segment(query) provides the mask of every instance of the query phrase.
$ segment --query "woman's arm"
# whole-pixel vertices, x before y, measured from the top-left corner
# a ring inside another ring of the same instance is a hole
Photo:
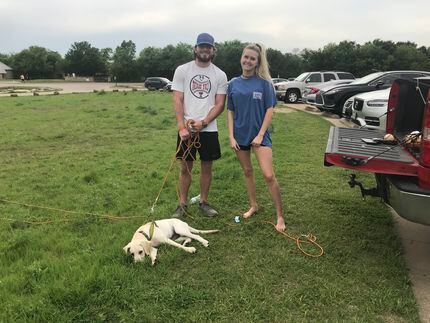
[[[240,150],[240,148],[236,141],[234,137],[234,112],[230,110],[228,110],[227,115],[228,130],[229,136],[230,145],[232,149],[236,150]]]
[[[272,120],[274,109],[273,107],[269,107],[266,111],[265,116],[263,120],[263,122],[259,132],[257,135],[253,140],[251,144],[255,146],[260,146],[263,139],[264,135],[270,124]]]

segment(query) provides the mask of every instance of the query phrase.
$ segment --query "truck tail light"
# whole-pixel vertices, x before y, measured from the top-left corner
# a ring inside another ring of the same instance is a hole
[[[421,157],[421,164],[426,167],[430,167],[430,90],[427,97],[427,102],[425,107],[424,110],[423,127],[422,136]]]
[[[426,189],[430,189],[430,89],[427,94],[426,103],[424,109],[423,127],[422,134],[421,152],[420,159],[420,164],[424,167],[418,170],[419,186]]]
[[[397,105],[399,91],[400,89],[400,85],[396,82],[394,82],[391,88],[389,97],[387,110],[386,127],[386,133],[390,133],[392,134],[394,130],[395,118],[395,114],[394,112]]]

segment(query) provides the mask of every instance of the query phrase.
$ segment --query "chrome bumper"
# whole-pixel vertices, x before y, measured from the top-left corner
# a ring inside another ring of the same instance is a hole
[[[430,195],[426,195],[408,192],[401,190],[395,186],[392,182],[388,180],[389,196],[389,203],[392,208],[402,217],[412,222],[418,223],[426,225],[430,225]]]

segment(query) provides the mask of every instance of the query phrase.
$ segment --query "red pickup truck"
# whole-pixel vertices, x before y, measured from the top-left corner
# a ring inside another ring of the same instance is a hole
[[[349,183],[351,187],[359,186],[363,197],[367,195],[380,197],[388,204],[401,216],[413,222],[430,225],[430,76],[412,80],[398,79],[393,83],[388,102],[386,131],[382,132],[371,129],[331,127],[324,159],[324,165],[329,166],[336,166],[357,171],[375,173],[376,187],[367,189],[357,180],[355,174],[351,174]]]

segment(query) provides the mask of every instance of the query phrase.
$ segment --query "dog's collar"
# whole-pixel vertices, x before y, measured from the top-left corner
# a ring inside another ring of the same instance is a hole
[[[142,231],[140,231],[138,232],[145,236],[145,237],[149,242],[151,240],[150,236],[144,232]]]
[[[154,227],[157,227],[158,229],[158,226],[155,221],[153,223],[152,221],[150,227],[149,231],[149,235],[147,234],[143,231],[140,231],[138,232],[145,236],[145,238],[149,241],[151,241],[153,237],[154,231]]]

